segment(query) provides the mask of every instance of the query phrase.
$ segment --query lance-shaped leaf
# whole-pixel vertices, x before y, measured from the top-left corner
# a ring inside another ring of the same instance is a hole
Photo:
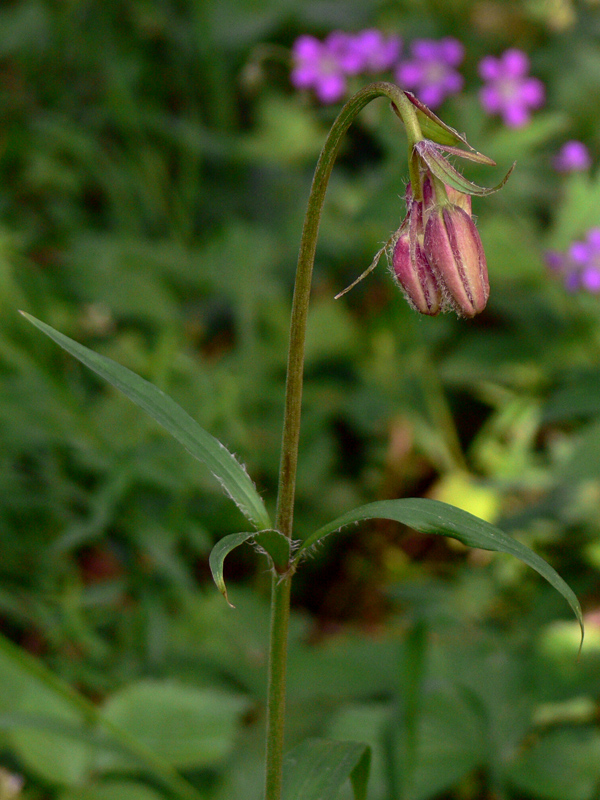
[[[275,530],[266,530],[258,532],[246,532],[230,534],[219,540],[212,549],[209,558],[209,564],[214,581],[217,587],[231,607],[236,607],[229,601],[223,573],[224,560],[231,551],[245,542],[249,541],[269,557],[272,565],[278,572],[283,572],[289,563],[291,549],[289,539],[281,533]]]
[[[464,136],[460,134],[450,126],[445,123],[414,95],[410,92],[404,91],[405,96],[416,108],[418,121],[425,138],[446,146],[454,146],[458,149],[465,147],[475,156],[474,160],[494,166],[495,162],[491,159],[475,150],[468,142]]]
[[[414,150],[434,175],[439,178],[442,182],[451,186],[457,190],[470,195],[484,196],[494,193],[503,187],[515,167],[514,163],[501,182],[493,187],[481,187],[467,180],[459,171],[454,168],[443,154],[440,147],[432,141],[422,140],[415,145]],[[473,158],[472,154],[460,153],[462,157],[477,161],[477,158]],[[458,151],[454,148],[444,147],[448,152],[458,155]]]
[[[467,151],[458,147],[442,145],[437,145],[438,149],[442,150],[447,153],[457,156],[470,161],[488,166],[497,166],[496,162],[490,158],[476,151],[472,150]]]
[[[308,739],[286,754],[284,761],[283,782],[283,800],[333,800],[346,781],[350,779],[355,800],[367,800],[367,786],[370,769],[371,751],[367,745],[355,742],[320,739]]]
[[[107,357],[97,354],[28,314],[21,311],[24,317],[63,348],[122,392],[152,417],[193,455],[207,466],[242,512],[258,529],[270,528],[271,523],[262,499],[244,468],[222,443],[206,431],[175,402],[152,384]]]
[[[422,533],[439,535],[454,538],[471,547],[510,554],[516,557],[542,575],[569,603],[579,622],[583,642],[583,619],[580,605],[573,591],[551,566],[533,551],[498,528],[465,511],[439,501],[421,498],[411,498],[376,502],[349,511],[316,531],[303,542],[294,559],[293,569],[306,550],[329,534],[345,526],[362,520],[380,518],[398,521]]]

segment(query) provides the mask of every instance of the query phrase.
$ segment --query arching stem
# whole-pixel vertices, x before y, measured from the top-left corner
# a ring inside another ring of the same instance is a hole
[[[343,136],[359,112],[372,100],[381,96],[387,97],[404,123],[409,145],[409,165],[413,163],[412,155],[414,144],[423,138],[414,107],[398,87],[388,82],[376,82],[359,91],[342,108],[329,133],[317,163],[310,192],[300,245],[292,307],[283,431],[276,518],[276,528],[290,539],[293,531],[293,519],[301,413],[306,328],[315,252],[323,205],[330,176]],[[265,800],[281,800],[282,784],[286,668],[290,601],[291,575],[283,577],[274,575],[272,586],[267,723]],[[411,183],[419,181],[418,172],[414,176],[415,166],[409,166]]]

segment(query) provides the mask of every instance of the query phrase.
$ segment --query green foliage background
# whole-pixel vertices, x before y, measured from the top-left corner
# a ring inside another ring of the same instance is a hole
[[[22,321],[19,307],[158,384],[243,460],[272,510],[277,476],[289,310],[296,254],[312,170],[336,108],[324,108],[289,87],[289,48],[297,35],[376,26],[405,38],[454,35],[466,44],[466,90],[440,108],[440,115],[499,163],[496,170],[467,166],[468,177],[491,186],[515,159],[518,167],[501,193],[473,203],[489,264],[492,291],[487,312],[472,321],[420,318],[412,312],[382,267],[339,302],[332,298],[362,272],[401,218],[407,173],[403,132],[383,100],[371,104],[350,133],[330,185],[318,251],[309,334],[297,512],[298,539],[359,503],[410,495],[438,497],[488,519],[542,554],[577,591],[587,616],[587,644],[577,661],[578,632],[562,599],[520,563],[415,534],[391,522],[370,523],[330,539],[296,577],[289,685],[289,747],[309,735],[368,741],[374,746],[372,800],[597,800],[600,793],[600,299],[567,295],[543,265],[545,249],[563,249],[600,221],[600,172],[559,176],[551,158],[568,137],[586,141],[597,165],[600,148],[600,9],[595,2],[358,0],[330,3],[287,0],[9,0],[0,7],[0,577],[0,630],[167,762],[181,769],[205,800],[256,800],[261,792],[269,579],[251,549],[235,551],[225,564],[235,611],[227,606],[210,581],[207,553],[218,538],[244,528],[243,517],[196,462],[135,408]],[[0,668],[0,798],[9,773],[23,777],[26,800],[160,800],[166,790],[147,769],[94,734],[81,738],[81,721],[68,702],[3,650]],[[527,127],[513,132],[483,115],[477,100],[477,62],[513,45],[530,53],[533,73],[547,84],[547,104]]]

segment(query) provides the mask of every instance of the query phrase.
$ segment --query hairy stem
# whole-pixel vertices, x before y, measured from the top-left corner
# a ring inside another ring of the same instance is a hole
[[[275,529],[292,538],[294,504],[300,428],[306,327],[317,237],[326,191],[333,166],[342,138],[356,116],[371,100],[381,96],[387,97],[404,123],[409,144],[409,165],[414,144],[422,138],[415,110],[402,91],[391,83],[377,81],[355,94],[342,108],[329,133],[317,163],[310,192],[300,245],[292,309],[287,371],[286,393]],[[291,575],[284,577],[274,576],[272,593],[267,722],[265,800],[281,800],[285,702],[285,690]]]

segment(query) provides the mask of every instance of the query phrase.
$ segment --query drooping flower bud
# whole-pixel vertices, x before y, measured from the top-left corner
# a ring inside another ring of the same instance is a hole
[[[434,316],[442,311],[454,310],[459,316],[472,317],[484,310],[489,296],[489,286],[486,260],[481,240],[472,218],[471,195],[485,196],[501,189],[514,169],[514,164],[499,184],[488,188],[476,185],[464,177],[449,160],[449,156],[457,156],[481,164],[495,166],[495,162],[471,147],[463,136],[442,121],[415,96],[405,91],[404,98],[418,110],[415,118],[402,103],[391,106],[406,124],[410,142],[409,167],[410,182],[406,192],[407,214],[399,228],[376,254],[370,266],[345,290],[336,295],[336,299],[351,289],[375,268],[382,254],[387,254],[393,276],[402,289],[410,305],[418,312]]]
[[[489,286],[486,259],[478,231],[469,213],[458,205],[445,203],[434,207],[429,211],[424,236],[424,248],[427,259],[434,271],[439,283],[447,293],[447,298],[458,314],[468,317],[472,317],[484,310],[489,294]]]
[[[392,268],[394,276],[404,293],[410,305],[416,310],[424,314],[434,316],[440,312],[442,304],[442,294],[424,251],[423,204],[411,199],[409,203],[409,213],[405,225],[401,228],[400,233],[393,250],[392,261]]]

